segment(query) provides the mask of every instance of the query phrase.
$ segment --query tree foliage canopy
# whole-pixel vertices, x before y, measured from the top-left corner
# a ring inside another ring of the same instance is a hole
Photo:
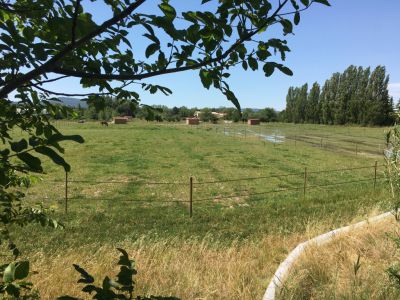
[[[12,1],[0,0],[0,15],[1,23],[0,50],[3,54],[0,58],[0,98],[5,98],[15,90],[18,98],[23,99],[28,93],[41,92],[45,95],[59,95],[58,91],[49,91],[45,86],[48,81],[62,80],[68,77],[78,78],[82,87],[95,89],[99,92],[87,94],[90,100],[95,101],[97,94],[109,94],[139,102],[139,94],[130,87],[137,82],[141,88],[152,93],[161,92],[165,94],[172,93],[168,88],[146,83],[146,79],[165,74],[194,70],[199,70],[200,79],[206,88],[214,86],[239,108],[239,103],[226,81],[229,76],[229,68],[239,64],[246,70],[262,68],[266,76],[270,76],[277,69],[290,76],[292,71],[280,63],[289,51],[286,40],[270,37],[270,28],[276,25],[282,27],[284,36],[293,32],[293,24],[300,23],[300,13],[315,3],[330,5],[326,0],[286,0],[278,1],[256,0],[229,0],[223,1],[203,0],[193,4],[195,10],[179,11],[167,0],[158,1],[157,8],[152,1],[140,0],[133,1],[121,0],[95,1],[95,5],[105,11],[101,14],[110,16],[103,20],[98,16],[92,15],[89,1],[21,0]],[[147,46],[142,50],[138,45],[138,39],[145,39]],[[279,61],[273,61],[274,54],[279,54]]]

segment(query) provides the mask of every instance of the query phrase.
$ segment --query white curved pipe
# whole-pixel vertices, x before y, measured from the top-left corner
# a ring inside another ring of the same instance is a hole
[[[287,257],[279,266],[274,274],[272,279],[269,284],[263,297],[263,300],[275,300],[276,290],[282,287],[283,283],[286,279],[288,275],[291,268],[298,258],[309,246],[314,245],[319,246],[326,243],[330,241],[338,234],[347,232],[361,227],[371,223],[377,222],[388,217],[393,216],[392,212],[389,212],[379,215],[358,223],[340,228],[333,230],[313,238],[305,242],[299,244]]]

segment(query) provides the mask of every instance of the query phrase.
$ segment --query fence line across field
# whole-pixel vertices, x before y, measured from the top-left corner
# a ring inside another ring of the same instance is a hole
[[[83,180],[66,179],[70,183],[80,183],[103,184],[125,184],[127,183],[145,185],[187,185],[187,182],[179,181],[181,182],[160,182],[125,180],[127,181],[116,181],[112,180],[108,181],[104,180],[99,181],[93,180]],[[274,174],[269,175],[265,176],[251,177],[247,177],[230,179],[226,179],[211,181],[194,181],[193,184],[196,185],[210,184],[230,182],[241,181],[256,180],[272,178],[276,178],[292,176],[296,176],[303,175],[305,172],[295,172],[297,173]],[[376,164],[376,165],[357,167],[334,169],[314,171],[308,171],[307,174],[316,174],[336,172],[357,170],[383,167],[386,165],[380,165]],[[45,180],[48,182],[57,183],[61,183],[66,181],[64,180]],[[195,180],[196,176],[194,175],[192,176]],[[205,171],[204,174],[208,174]]]
[[[248,191],[248,190],[237,191],[236,194],[224,196],[218,196],[206,198],[194,199],[194,202],[213,200],[227,199],[231,198],[249,196],[254,196],[281,192],[292,191],[303,190],[303,187],[295,187],[291,188],[287,188],[276,190],[271,190],[263,192],[249,193],[242,193]],[[134,200],[122,199],[118,200],[114,198],[93,198],[73,197],[69,197],[68,200],[93,201],[104,201],[127,202],[134,202],[141,203],[145,202],[154,203],[190,203],[190,201],[180,200],[156,200],[158,201],[150,200]],[[375,180],[375,178],[370,178],[368,179],[358,180],[339,182],[327,184],[315,185],[307,186],[307,189],[311,189],[321,187],[334,186],[346,184],[353,183],[365,182]],[[53,200],[60,201],[66,198],[53,198]],[[31,200],[41,200],[44,198],[31,198]],[[382,180],[386,177],[379,177],[381,178],[376,178],[376,180]]]
[[[135,181],[112,181],[78,180],[74,180],[69,177],[69,173],[65,173],[65,183],[64,198],[57,198],[57,201],[64,200],[64,210],[67,215],[69,206],[69,201],[110,201],[130,203],[187,203],[190,217],[193,215],[193,203],[198,202],[216,201],[218,200],[235,198],[240,197],[251,197],[264,195],[268,194],[279,193],[294,191],[302,191],[304,199],[308,190],[312,189],[336,186],[348,184],[352,184],[371,181],[375,190],[377,181],[385,178],[383,177],[378,178],[377,173],[378,168],[385,165],[379,165],[376,160],[375,165],[369,166],[356,167],[337,169],[313,171],[306,167],[304,168],[304,172],[300,172],[283,174],[272,174],[267,176],[251,177],[210,181],[196,181],[194,176],[189,177],[189,180],[185,182],[157,182]],[[91,198],[70,196],[70,192],[71,186],[75,183],[106,184],[139,184],[144,186],[148,185],[179,186],[186,186],[188,193],[187,200],[177,200],[173,198],[164,200],[144,199],[138,199],[134,200],[130,199],[100,198],[93,197]],[[303,184],[299,184],[294,187],[288,187],[259,192],[250,192],[248,189],[239,191],[234,191],[231,195],[226,195],[198,198],[195,197],[195,192],[199,193],[197,187],[221,183],[225,183],[241,181],[252,181],[271,178],[281,178],[291,176],[301,176],[303,179]],[[316,174],[361,170],[369,169],[373,170],[373,177],[362,179],[311,185],[309,183],[309,175]],[[51,182],[61,182],[63,181],[52,180]]]
[[[229,136],[233,137],[238,136],[242,137],[247,138],[247,136],[253,136],[260,139],[274,143],[274,146],[278,144],[283,144],[285,139],[286,140],[292,141],[296,144],[298,142],[306,143],[317,146],[326,149],[330,147],[342,146],[337,148],[341,148],[350,151],[355,150],[355,154],[358,155],[362,149],[367,152],[374,153],[381,153],[385,147],[385,144],[367,143],[362,142],[364,141],[358,141],[354,140],[350,141],[343,141],[343,143],[330,140],[331,136],[325,137],[309,136],[299,135],[289,136],[282,132],[278,132],[274,131],[268,134],[260,127],[259,131],[256,131],[245,128],[246,129],[241,129],[228,127],[224,127],[222,131],[225,136]],[[365,147],[377,147],[377,149],[370,149],[366,150]],[[343,135],[343,137],[355,137],[351,136]],[[349,148],[351,144],[355,148]],[[207,126],[202,128],[207,129]],[[218,130],[216,127],[216,133]]]
[[[137,181],[104,181],[84,180],[68,180],[69,183],[82,183],[101,184],[125,184],[127,183],[145,185],[186,185],[186,183],[180,182],[157,182]],[[47,180],[47,182],[51,182],[58,183],[64,182],[66,181],[60,180]]]
[[[304,187],[307,189],[305,190],[312,189],[323,187],[336,186],[346,184],[354,183],[358,183],[372,181],[376,181],[381,180],[386,178],[384,177],[380,177],[382,178],[373,178],[360,180],[356,180],[326,184],[307,186],[296,187],[291,188],[287,188],[276,190],[271,190],[263,192],[250,193],[246,194],[244,193],[225,196],[218,196],[206,198],[199,199],[195,199],[194,203],[195,202],[207,201],[214,200],[219,200],[232,198],[239,197],[246,197],[262,195],[276,193],[291,191],[295,191],[304,190]],[[238,191],[237,193],[246,192],[244,191]]]
[[[237,132],[246,130],[255,132],[254,131],[249,129],[249,127],[247,123],[237,126],[230,126],[229,124],[219,125],[198,125],[198,127],[209,131],[215,128],[215,131],[219,131],[219,130],[223,131],[229,129],[227,130],[236,131]],[[343,132],[337,132],[339,133],[322,134],[324,135],[315,136],[311,136],[309,137],[318,138],[324,138],[324,139],[337,137],[338,136],[352,137],[355,138],[360,136],[353,135]],[[258,129],[261,130],[268,130],[276,132],[284,132],[288,130],[283,129],[283,131],[281,127],[270,127],[263,125],[259,125]],[[368,138],[376,140],[381,140],[381,138],[370,136]],[[289,130],[289,132],[292,132],[292,135],[296,135],[296,132],[300,132],[298,130],[293,133],[294,132]],[[257,129],[255,128],[257,127],[253,126],[250,128]]]

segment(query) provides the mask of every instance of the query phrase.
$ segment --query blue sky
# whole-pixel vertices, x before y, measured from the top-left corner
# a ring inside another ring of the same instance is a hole
[[[310,9],[302,14],[301,21],[294,31],[295,35],[286,37],[292,52],[288,54],[285,64],[295,72],[291,78],[276,71],[272,77],[266,78],[262,71],[244,71],[240,68],[234,69],[231,77],[228,82],[240,100],[242,107],[250,107],[255,108],[272,107],[278,110],[284,109],[287,89],[291,86],[297,86],[307,83],[311,84],[316,81],[322,84],[335,72],[342,71],[351,64],[364,67],[382,65],[386,66],[390,79],[390,92],[397,102],[400,97],[400,40],[398,31],[400,27],[400,0],[330,0],[332,7],[326,7],[315,3]],[[220,92],[212,89],[207,90],[202,87],[198,75],[198,71],[169,75],[165,75],[151,82],[170,87],[173,91],[173,95],[166,97],[160,94],[154,95],[141,92],[142,102],[148,104],[160,104],[170,106],[188,106],[207,107],[232,106]],[[82,92],[76,80],[68,80],[51,87],[63,92]],[[189,6],[185,0],[173,0],[175,7]],[[196,5],[192,4],[189,9],[196,10]],[[94,9],[93,13],[100,12],[100,9]]]

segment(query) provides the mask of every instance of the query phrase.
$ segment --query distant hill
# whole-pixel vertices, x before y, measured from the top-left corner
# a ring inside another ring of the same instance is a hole
[[[79,99],[68,97],[59,97],[59,100],[62,102],[53,101],[53,103],[58,104],[62,104],[69,107],[78,108],[79,104],[81,108],[87,108],[88,106],[86,102]]]

